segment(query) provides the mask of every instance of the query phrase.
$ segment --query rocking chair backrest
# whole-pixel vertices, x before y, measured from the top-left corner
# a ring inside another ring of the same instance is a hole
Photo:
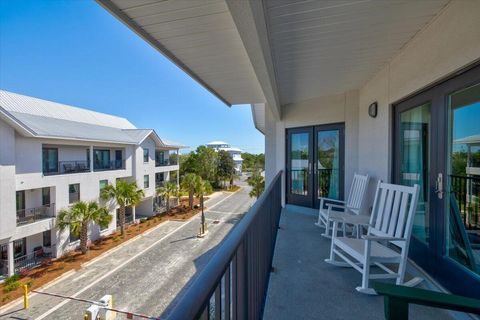
[[[413,187],[384,183],[379,181],[377,186],[368,233],[372,235],[393,237],[406,239],[407,241],[390,242],[402,248],[408,248],[408,243],[412,230],[414,217],[416,210],[418,199],[419,187],[416,183]]]
[[[351,210],[358,214],[362,206],[368,186],[369,179],[369,175],[361,175],[355,173],[354,176],[346,203],[346,207]]]

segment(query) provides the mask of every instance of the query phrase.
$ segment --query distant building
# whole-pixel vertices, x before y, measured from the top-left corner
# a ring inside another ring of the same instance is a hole
[[[207,143],[207,147],[211,148],[218,152],[218,151],[223,150],[228,152],[232,157],[235,163],[235,170],[238,175],[242,172],[242,165],[243,159],[241,155],[242,154],[242,150],[238,148],[232,147],[229,143],[222,141],[214,141]]]

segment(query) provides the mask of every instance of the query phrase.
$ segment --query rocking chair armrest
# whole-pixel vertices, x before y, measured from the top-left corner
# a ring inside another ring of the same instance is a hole
[[[368,235],[364,235],[363,234],[362,239],[369,241],[406,241],[406,239],[404,238],[393,237],[387,236],[380,236]]]
[[[344,205],[339,205],[331,203],[327,203],[326,205],[328,210],[330,210],[334,208],[339,209],[346,209],[346,206]]]
[[[338,217],[329,217],[329,220],[333,222],[342,222],[343,224],[344,220],[345,219]]]
[[[344,200],[340,200],[334,199],[323,197],[319,197],[318,199],[322,201],[325,201],[339,203],[345,203],[345,201]]]

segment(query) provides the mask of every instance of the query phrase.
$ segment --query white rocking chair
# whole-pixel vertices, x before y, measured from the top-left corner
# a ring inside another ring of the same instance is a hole
[[[395,278],[398,285],[414,286],[422,280],[417,277],[404,284],[404,282],[410,238],[418,200],[419,188],[418,184],[412,187],[383,183],[379,181],[377,188],[368,230],[368,234],[359,239],[343,237],[337,237],[338,223],[343,220],[334,219],[330,256],[325,262],[339,266],[351,266],[362,274],[362,285],[356,288],[358,292],[369,294],[377,294],[374,290],[369,287],[369,279],[384,279]],[[370,268],[373,264],[387,273],[370,274]],[[394,271],[383,264],[398,264],[398,270]],[[397,247],[400,251],[391,249],[392,245]],[[340,257],[343,261],[335,260],[336,256]]]
[[[348,217],[360,215],[360,210],[363,204],[367,188],[368,188],[369,176],[357,174],[355,172],[347,200],[345,201],[327,198],[320,198],[320,206],[318,220],[319,221],[314,224],[320,227],[325,227],[325,232],[321,235],[330,238],[331,236],[330,232],[332,223],[333,223],[332,218],[337,219],[342,219],[343,235],[345,236],[345,222],[348,222]],[[359,224],[356,224],[356,228],[357,236],[359,233]],[[366,215],[365,219],[359,219],[368,222],[368,218]]]

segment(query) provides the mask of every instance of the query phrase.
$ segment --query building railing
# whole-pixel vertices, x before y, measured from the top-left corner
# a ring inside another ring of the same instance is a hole
[[[125,169],[125,160],[110,160],[112,161],[102,162],[94,162],[94,171],[99,171],[116,170]]]
[[[177,165],[177,160],[175,159],[156,159],[155,162],[155,166],[157,167],[164,166],[168,166]]]
[[[26,255],[20,256],[14,259],[14,272],[17,273],[25,270],[29,270],[35,267],[39,266],[45,261],[51,259],[55,250],[55,245],[49,247],[40,247],[31,253]],[[9,266],[8,260],[4,259],[0,261],[0,275],[4,275],[4,276],[8,275],[8,264]]]
[[[281,211],[281,178],[282,172],[279,172],[271,183],[248,212],[219,245],[216,252],[205,268],[201,272],[170,312],[163,315],[172,320],[207,319],[258,319],[262,317],[272,262],[277,232]]]
[[[43,162],[43,174],[46,175],[67,174],[71,173],[90,172],[90,162],[86,160],[76,160],[74,161],[60,161],[53,163],[46,161]]]
[[[50,205],[45,205],[33,208],[17,210],[16,216],[17,226],[32,223],[37,221],[54,217],[55,208],[55,204],[48,204]]]
[[[457,201],[462,220],[466,229],[469,230],[480,230],[480,177],[474,176],[468,176],[450,175],[451,183],[451,188]]]

